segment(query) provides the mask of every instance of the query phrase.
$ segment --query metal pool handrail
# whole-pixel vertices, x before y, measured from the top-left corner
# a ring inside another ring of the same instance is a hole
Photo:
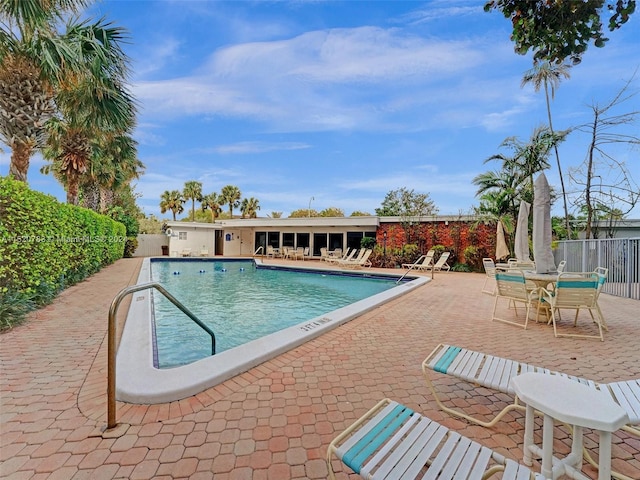
[[[264,248],[263,246],[259,246],[254,252],[253,255],[253,259],[261,250],[262,254],[262,260],[264,260],[264,255],[265,253]]]
[[[116,316],[118,308],[123,298],[132,293],[143,290],[154,288],[160,292],[180,310],[211,336],[212,342],[212,355],[215,355],[216,342],[214,332],[163,287],[158,282],[151,282],[130,286],[123,289],[114,297],[110,307],[108,319],[108,368],[107,375],[108,379],[107,394],[107,430],[117,427],[116,416],[116,353],[117,349],[116,340]]]

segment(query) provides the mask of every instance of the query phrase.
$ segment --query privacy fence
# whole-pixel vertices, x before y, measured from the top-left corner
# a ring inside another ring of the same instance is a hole
[[[617,238],[615,239],[604,239],[560,241],[554,253],[557,264],[561,260],[567,260],[565,271],[584,272],[592,271],[598,267],[604,267],[609,269],[607,281],[603,288],[603,293],[640,300],[640,238]]]

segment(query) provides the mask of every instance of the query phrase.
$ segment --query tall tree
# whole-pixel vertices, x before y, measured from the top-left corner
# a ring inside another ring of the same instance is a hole
[[[259,201],[253,197],[249,198],[243,198],[241,205],[241,210],[242,218],[248,217],[249,218],[257,218],[257,212],[260,208]]]
[[[183,197],[187,200],[192,200],[191,218],[191,222],[195,221],[195,201],[202,201],[202,183],[195,181],[186,181],[183,191]]]
[[[546,60],[556,63],[562,63],[569,57],[574,64],[579,63],[591,40],[596,47],[603,47],[608,39],[604,36],[602,17],[604,7],[611,13],[608,23],[608,30],[613,31],[628,21],[629,17],[635,10],[636,0],[490,0],[485,3],[484,10],[488,12],[497,9],[512,22],[513,28],[511,38],[515,44],[515,52],[524,55],[531,49],[534,54],[534,60]]]
[[[240,200],[242,196],[240,190],[237,186],[231,185],[227,185],[222,188],[221,193],[221,201],[229,207],[229,217],[233,219],[233,209],[240,206]]]
[[[602,106],[595,103],[590,106],[594,117],[591,123],[579,126],[577,130],[588,134],[590,138],[587,155],[583,165],[569,172],[573,181],[584,186],[583,195],[577,200],[579,209],[586,211],[586,239],[591,238],[593,224],[597,218],[597,204],[606,205],[609,210],[618,209],[623,215],[631,211],[640,200],[640,189],[633,179],[624,163],[607,151],[607,147],[613,144],[625,144],[637,148],[640,144],[640,139],[635,128],[626,131],[625,128],[636,123],[640,114],[640,110],[618,112],[618,108],[637,94],[629,91],[633,77],[616,94],[611,100]],[[604,164],[604,168],[598,171],[598,167]],[[619,207],[626,206],[624,210]]]
[[[570,66],[564,63],[552,63],[547,60],[542,60],[534,63],[534,67],[525,73],[521,86],[524,86],[530,83],[533,84],[534,89],[537,93],[543,85],[544,89],[550,133],[554,134],[550,103],[550,98],[554,99],[556,89],[559,85],[562,78],[570,78],[569,70]],[[568,204],[563,172],[560,161],[557,143],[553,144],[554,149],[562,193],[564,211],[565,215],[565,226],[567,234],[567,238],[571,238],[571,232],[569,220]]]
[[[215,220],[221,211],[221,201],[220,197],[217,193],[213,192],[202,197],[201,207],[203,211],[209,209],[211,213],[212,223],[215,223]]]
[[[161,196],[160,209],[163,214],[167,212],[167,211],[171,211],[173,216],[173,220],[176,221],[176,215],[181,213],[184,211],[183,202],[184,204],[184,199],[180,191],[176,190],[162,192]]]
[[[389,191],[382,202],[381,207],[375,209],[377,215],[382,216],[398,216],[401,224],[405,233],[406,243],[411,243],[416,235],[416,227],[419,223],[419,217],[431,215],[435,215],[438,210],[434,203],[430,198],[428,193],[424,194],[403,187],[398,189]]]
[[[80,88],[94,95],[95,102],[104,105],[118,100],[112,97],[116,84],[124,93],[123,82],[127,59],[120,46],[123,39],[123,31],[101,20],[97,22],[81,21],[72,16],[89,4],[88,0],[22,0],[0,2],[0,16],[4,21],[0,31],[0,137],[12,150],[9,174],[18,180],[26,181],[30,160],[35,151],[43,147],[47,137],[47,123],[57,113],[69,119],[69,114],[84,116],[87,108],[74,110],[70,102],[81,97],[76,89]],[[62,33],[56,29],[66,21],[66,30]],[[75,130],[72,136],[77,143],[78,135]],[[67,107],[67,116],[63,110]]]

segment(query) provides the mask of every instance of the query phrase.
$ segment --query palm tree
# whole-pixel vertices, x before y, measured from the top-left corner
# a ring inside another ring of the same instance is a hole
[[[221,202],[220,197],[216,192],[203,196],[201,205],[204,212],[207,208],[211,211],[212,223],[215,223],[215,220],[221,211]]]
[[[163,214],[169,210],[172,212],[174,222],[176,219],[176,214],[181,214],[184,210],[183,204],[184,200],[180,191],[176,190],[162,192],[161,196],[160,209]]]
[[[229,217],[233,219],[233,208],[236,208],[240,205],[241,193],[240,189],[236,186],[230,185],[224,186],[221,191],[221,202],[229,206]]]
[[[132,105],[123,87],[127,60],[120,46],[123,39],[123,31],[101,20],[95,23],[74,19],[68,20],[65,33],[58,33],[57,28],[65,18],[76,13],[87,5],[87,0],[22,0],[0,2],[0,15],[4,21],[0,34],[0,137],[12,150],[9,174],[18,180],[26,181],[31,156],[44,146],[48,134],[47,123],[57,114],[69,123],[69,143],[80,147],[66,156],[62,162],[84,168],[79,159],[86,158],[87,148],[80,129],[84,122],[76,117],[89,118],[85,102],[93,94],[97,112],[108,105],[112,112],[121,108],[127,109]],[[108,124],[112,118],[102,117]],[[76,151],[81,157],[73,157]]]
[[[192,203],[191,216],[191,222],[195,221],[195,201],[202,201],[202,183],[195,181],[186,181],[183,191],[183,195],[186,200],[191,199]]]
[[[257,218],[257,210],[260,210],[259,202],[256,198],[252,197],[250,198],[243,198],[241,206],[242,218],[248,217],[249,218]]]
[[[550,98],[554,99],[556,89],[559,85],[562,78],[568,79],[570,76],[569,71],[570,65],[563,63],[553,63],[546,60],[541,61],[536,61],[533,68],[525,73],[521,85],[522,86],[532,83],[535,91],[538,92],[543,85],[544,88],[550,133],[554,134],[550,104]],[[562,191],[565,219],[565,227],[567,231],[568,238],[571,238],[567,200],[563,176],[557,145],[553,144]]]

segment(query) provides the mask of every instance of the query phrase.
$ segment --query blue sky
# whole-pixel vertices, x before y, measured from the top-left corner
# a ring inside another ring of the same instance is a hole
[[[204,193],[217,192],[226,184],[238,185],[244,196],[259,199],[261,217],[279,210],[286,216],[295,209],[339,207],[348,215],[356,209],[374,214],[388,191],[402,187],[429,194],[442,214],[470,213],[477,201],[472,178],[499,165],[483,161],[496,152],[509,153],[498,146],[509,135],[527,140],[535,127],[547,121],[544,94],[520,86],[523,73],[532,67],[531,55],[516,55],[509,37],[511,23],[498,12],[483,13],[484,0],[386,1],[139,1],[100,1],[87,13],[94,17],[104,16],[130,32],[130,42],[125,48],[132,61],[132,92],[141,105],[134,137],[139,143],[139,158],[147,167],[136,187],[144,213],[159,215],[159,197],[164,190],[182,189],[186,180],[202,181]],[[590,104],[607,102],[640,66],[639,12],[622,29],[608,34],[610,40],[603,50],[590,46],[580,65],[571,68],[571,78],[560,83],[552,108],[556,130],[591,121]],[[589,138],[575,132],[559,149],[564,171],[578,167],[585,160]],[[53,178],[40,175],[41,158],[35,157],[29,172],[30,186],[64,199],[64,192]],[[618,146],[607,151],[619,161],[625,161],[636,182],[640,183],[640,150]],[[560,187],[554,158],[547,175],[552,186]],[[0,158],[0,174],[7,174],[9,154],[6,150]],[[626,104],[625,110],[640,109],[639,95]],[[630,216],[640,219],[639,207]],[[638,124],[627,131],[638,134]],[[633,89],[640,87],[640,72]]]

